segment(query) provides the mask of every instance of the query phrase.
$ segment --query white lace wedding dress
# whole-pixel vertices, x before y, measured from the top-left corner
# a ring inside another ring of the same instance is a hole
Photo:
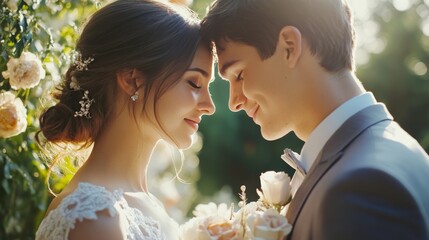
[[[128,240],[162,240],[167,239],[165,234],[161,226],[160,222],[150,217],[144,216],[140,210],[130,207],[125,198],[122,190],[108,191],[103,187],[87,183],[80,183],[76,190],[63,199],[56,209],[52,210],[42,222],[36,234],[36,240],[67,240],[69,233],[75,226],[76,221],[91,220],[97,220],[97,211],[107,210],[111,217],[117,214],[127,220],[126,235]],[[178,224],[169,217],[170,226],[177,227],[177,230],[173,229],[168,229],[169,232],[173,231],[178,233]]]

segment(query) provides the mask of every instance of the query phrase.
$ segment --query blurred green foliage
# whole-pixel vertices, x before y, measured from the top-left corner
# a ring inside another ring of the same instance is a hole
[[[375,9],[372,17],[379,26],[378,38],[382,41],[384,47],[380,53],[372,54],[367,64],[360,66],[357,71],[357,75],[361,80],[366,88],[374,93],[378,101],[384,102],[396,121],[410,134],[420,142],[427,152],[429,152],[429,69],[429,36],[422,32],[423,27],[429,28],[429,26],[424,26],[424,24],[429,25],[429,7],[425,1],[419,0],[414,2],[408,10],[404,11],[397,11],[391,1],[384,1],[378,5]]]
[[[10,91],[22,99],[27,110],[27,118],[28,126],[25,132],[13,137],[4,139],[0,137],[0,180],[1,184],[0,191],[0,239],[19,240],[34,239],[34,234],[46,210],[47,204],[51,201],[51,196],[48,192],[46,182],[48,171],[41,154],[38,146],[35,141],[35,134],[38,129],[38,112],[42,103],[39,99],[59,77],[61,73],[68,64],[67,59],[77,37],[77,30],[82,21],[81,16],[88,16],[95,8],[95,1],[67,1],[61,0],[52,1],[10,0],[0,2],[0,73],[5,71],[7,62],[11,58],[18,58],[23,51],[35,53],[40,58],[47,69],[47,76],[36,88],[25,90],[12,90],[7,80],[0,74],[0,91]],[[61,190],[70,177],[57,178],[53,175],[51,188],[55,192]]]

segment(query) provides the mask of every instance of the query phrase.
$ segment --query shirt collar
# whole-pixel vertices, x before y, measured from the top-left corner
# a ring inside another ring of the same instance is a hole
[[[326,143],[329,139],[342,124],[348,119],[358,112],[371,105],[376,104],[376,101],[372,93],[367,92],[350,99],[345,102],[336,109],[321,122],[313,131],[304,145],[301,152],[301,164],[307,173],[318,155]]]

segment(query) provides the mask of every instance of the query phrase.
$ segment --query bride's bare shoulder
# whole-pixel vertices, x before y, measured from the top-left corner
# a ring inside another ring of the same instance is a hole
[[[56,195],[52,200],[48,207],[48,208],[45,213],[45,216],[48,216],[51,211],[57,208],[65,197],[70,194],[70,192],[62,191],[62,192]]]
[[[54,197],[48,207],[48,208],[45,213],[45,216],[48,216],[51,211],[55,209],[61,204],[62,200],[66,197],[76,189],[76,185],[71,182],[61,191],[61,192]]]

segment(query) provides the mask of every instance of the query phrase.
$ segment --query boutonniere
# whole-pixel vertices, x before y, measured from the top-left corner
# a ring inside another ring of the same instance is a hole
[[[288,148],[286,148],[285,150],[284,148],[284,153],[285,154],[281,155],[281,159],[283,159],[286,163],[304,176],[307,174],[307,173],[303,166],[302,165],[301,161],[297,158],[299,158],[299,155]]]
[[[241,201],[238,204],[239,208],[236,212],[232,203],[229,208],[225,203],[217,205],[213,203],[205,204],[199,204],[193,212],[195,217],[190,220],[181,226],[180,240],[248,240],[252,239],[265,240],[278,240],[282,239],[289,234],[292,228],[285,217],[285,207],[291,199],[290,177],[285,172],[278,172],[270,171],[261,174],[260,178],[261,184],[261,190],[257,189],[259,199],[255,202],[248,202],[245,185],[241,187],[239,195]]]

